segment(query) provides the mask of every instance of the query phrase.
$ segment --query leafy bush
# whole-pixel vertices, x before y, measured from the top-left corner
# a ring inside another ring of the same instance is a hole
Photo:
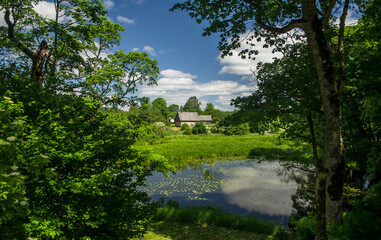
[[[192,130],[189,126],[188,128],[185,128],[183,132],[184,135],[191,135],[192,134]]]
[[[315,226],[316,224],[315,217],[311,215],[310,216],[301,218],[296,224],[295,230],[296,232],[297,240],[314,240],[315,238]]]
[[[289,234],[279,225],[277,225],[274,229],[273,233],[272,234],[272,235],[267,237],[267,240],[285,240],[289,239]]]
[[[192,131],[188,124],[184,123],[183,125],[182,123],[181,130],[182,132],[183,130],[183,134],[186,135],[191,135],[192,133]]]
[[[144,184],[144,179],[154,171],[167,168],[162,156],[145,153],[140,153],[133,148],[135,127],[107,120],[105,114],[96,111],[92,100],[73,95],[59,95],[55,93],[40,92],[34,95],[30,94],[28,102],[20,103],[17,96],[5,97],[0,98],[0,145],[1,149],[0,168],[0,239],[23,239],[30,237],[45,239],[82,239],[86,238],[121,239],[140,235],[144,230],[150,215],[154,214],[159,204],[151,201],[147,194],[137,189]]]
[[[162,122],[156,122],[152,124],[153,126],[154,131],[157,137],[162,138],[165,136],[165,132],[166,128],[165,124]]]
[[[381,227],[380,229],[381,221],[381,181],[368,189],[368,194],[361,200],[356,202],[354,206],[354,210],[346,215],[344,218],[344,223],[334,229],[331,234],[334,239],[356,239],[360,240],[364,239],[375,239],[381,235]]]
[[[190,128],[188,124],[185,123],[181,125],[181,131],[184,131],[185,129]]]
[[[224,124],[217,124],[211,128],[211,132],[214,133],[218,134],[219,133],[226,135],[244,135],[250,133],[250,128],[248,123],[241,123],[243,124],[235,125],[229,125],[225,126]]]
[[[192,129],[192,134],[207,134],[207,132],[206,128],[203,123],[199,122],[198,121]]]

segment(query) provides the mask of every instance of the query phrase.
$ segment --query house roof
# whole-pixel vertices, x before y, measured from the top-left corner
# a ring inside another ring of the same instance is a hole
[[[198,113],[196,112],[178,112],[177,115],[180,121],[212,121],[212,119],[211,115],[198,115]]]

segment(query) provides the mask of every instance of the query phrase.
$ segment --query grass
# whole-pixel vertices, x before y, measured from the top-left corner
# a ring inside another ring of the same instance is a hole
[[[166,206],[160,208],[149,224],[148,231],[141,239],[146,240],[186,240],[188,239],[231,240],[251,239],[256,240],[264,240],[274,232],[275,224],[251,217],[244,217],[234,214],[228,213],[213,207],[197,207],[179,208],[177,202],[172,202]]]
[[[173,222],[158,221],[150,223],[147,233],[140,239],[147,240],[245,240],[249,239],[254,240],[265,240],[266,236],[253,233],[235,230],[221,227],[213,226],[201,226],[193,224],[184,224]]]
[[[273,231],[276,224],[274,223],[247,216],[247,217],[240,216],[235,214],[228,213],[220,209],[212,207],[202,206],[197,206],[185,208],[171,207],[167,206],[159,209],[155,216],[154,215],[153,221],[158,221],[175,222],[183,224],[194,224],[200,226],[213,226],[229,228],[230,229],[241,230],[258,234],[266,235],[270,235]]]
[[[310,159],[310,149],[297,146],[293,143],[279,140],[277,135],[256,135],[252,134],[240,136],[230,136],[210,134],[206,135],[177,135],[168,136],[161,140],[158,144],[152,145],[136,146],[141,149],[149,149],[153,152],[164,156],[175,166],[180,167],[190,163],[195,163],[203,161],[207,159],[241,158],[262,159],[282,159],[295,161],[298,158]]]

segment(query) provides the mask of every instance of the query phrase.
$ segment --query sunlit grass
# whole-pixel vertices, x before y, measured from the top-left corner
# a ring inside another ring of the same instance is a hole
[[[278,139],[278,136],[270,134],[266,135],[256,135],[252,134],[241,136],[210,135],[192,135],[168,136],[161,140],[158,144],[147,146],[136,146],[143,150],[148,149],[155,153],[161,154],[165,157],[173,164],[177,166],[185,165],[191,163],[195,163],[209,159],[222,159],[227,158],[242,159],[246,158],[259,159],[277,159],[294,160],[302,157],[306,159],[310,158],[310,151],[308,147],[297,146],[292,142]]]

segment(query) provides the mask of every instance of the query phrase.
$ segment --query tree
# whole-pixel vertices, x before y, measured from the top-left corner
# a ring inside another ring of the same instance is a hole
[[[158,73],[157,62],[148,58],[145,54],[127,54],[122,51],[107,54],[111,47],[119,43],[121,26],[110,21],[100,0],[67,1],[57,0],[53,2],[16,0],[0,2],[0,9],[4,14],[6,25],[0,29],[0,46],[2,50],[0,64],[0,192],[0,239],[24,239],[28,238],[51,239],[124,239],[141,235],[146,227],[149,216],[153,214],[158,206],[140,189],[147,175],[166,166],[162,157],[136,151],[131,147],[136,139],[138,126],[129,121],[115,121],[107,116],[107,111],[102,111],[102,106],[114,104],[120,106],[136,98],[133,94],[141,83],[155,84]],[[54,19],[42,18],[33,7],[40,2],[51,4],[56,14]]]
[[[178,105],[174,104],[171,104],[168,108],[169,112],[169,116],[173,117],[174,118],[175,118],[177,113],[180,109]]]
[[[334,17],[334,8],[340,6],[340,1],[318,1],[313,0],[291,1],[259,1],[245,0],[229,1],[225,0],[221,1],[213,0],[209,1],[197,0],[189,0],[182,3],[176,4],[172,9],[180,9],[188,11],[190,16],[200,23],[204,20],[209,21],[209,26],[205,28],[204,36],[219,32],[221,41],[218,46],[224,56],[230,54],[232,50],[241,46],[241,35],[251,31],[246,42],[254,46],[253,40],[265,39],[268,45],[275,45],[280,49],[286,40],[279,34],[292,34],[294,29],[302,29],[304,33],[302,38],[306,40],[313,56],[319,82],[320,93],[323,106],[326,123],[324,134],[324,172],[319,173],[319,177],[326,179],[326,215],[319,216],[321,223],[317,223],[318,226],[325,226],[325,219],[335,225],[341,223],[342,215],[344,168],[342,137],[341,132],[340,97],[345,80],[345,71],[341,71],[338,77],[334,73],[334,59],[330,51],[332,44],[327,41],[326,34],[330,29],[329,21]],[[343,31],[350,1],[344,0],[343,9],[340,19],[340,28],[338,36],[338,52],[340,69],[343,70],[344,57]],[[242,56],[256,54],[257,50],[244,49],[241,53]],[[319,228],[316,238],[325,238],[325,228]]]
[[[201,103],[198,100],[196,96],[193,96],[189,98],[185,104],[182,111],[187,112],[196,112],[200,113],[201,112],[200,105],[201,107]]]
[[[128,104],[132,100],[128,97],[137,90],[137,86],[143,83],[156,84],[155,80],[159,73],[158,62],[149,58],[147,53],[126,53],[119,51],[109,55],[108,50],[119,43],[120,37],[120,32],[125,30],[122,26],[109,20],[101,1],[95,0],[74,1],[70,0],[56,0],[51,5],[55,12],[55,19],[43,18],[34,10],[34,6],[42,1],[29,0],[23,1],[17,0],[15,1],[2,1],[0,8],[4,13],[6,27],[1,27],[2,45],[9,56],[22,56],[15,60],[11,59],[18,67],[25,67],[31,78],[40,85],[46,87],[59,88],[60,91],[73,92],[80,89],[82,94],[100,101],[97,108],[109,104],[116,103],[120,105]],[[28,60],[32,63],[31,69]]]
[[[281,59],[275,59],[273,63],[258,64],[256,76],[257,85],[258,89],[251,96],[245,97],[239,97],[231,102],[240,110],[231,116],[239,121],[250,122],[251,127],[258,130],[264,125],[271,125],[278,129],[283,129],[282,136],[291,139],[298,139],[299,141],[306,142],[312,146],[313,160],[315,167],[316,192],[325,192],[325,186],[324,179],[319,178],[319,173],[325,171],[320,156],[323,139],[322,132],[324,123],[318,84],[318,80],[310,51],[304,43],[298,43],[286,47],[287,50]],[[325,201],[324,194],[316,194],[315,204],[316,208],[316,215],[321,216],[324,212]],[[309,164],[312,162],[302,162]]]
[[[212,113],[216,110],[213,104],[211,103],[207,103],[207,104],[203,112],[204,114],[208,115],[212,115]]]
[[[160,97],[161,98],[156,98],[152,103],[153,106],[160,110],[161,114],[164,118],[165,119],[167,119],[169,115],[169,109],[167,108],[167,104],[165,100],[164,99]]]
[[[220,110],[215,108],[215,106],[211,103],[207,103],[207,105],[204,110],[203,113],[205,115],[211,115],[212,117],[212,122],[215,123],[223,120],[228,114]]]

